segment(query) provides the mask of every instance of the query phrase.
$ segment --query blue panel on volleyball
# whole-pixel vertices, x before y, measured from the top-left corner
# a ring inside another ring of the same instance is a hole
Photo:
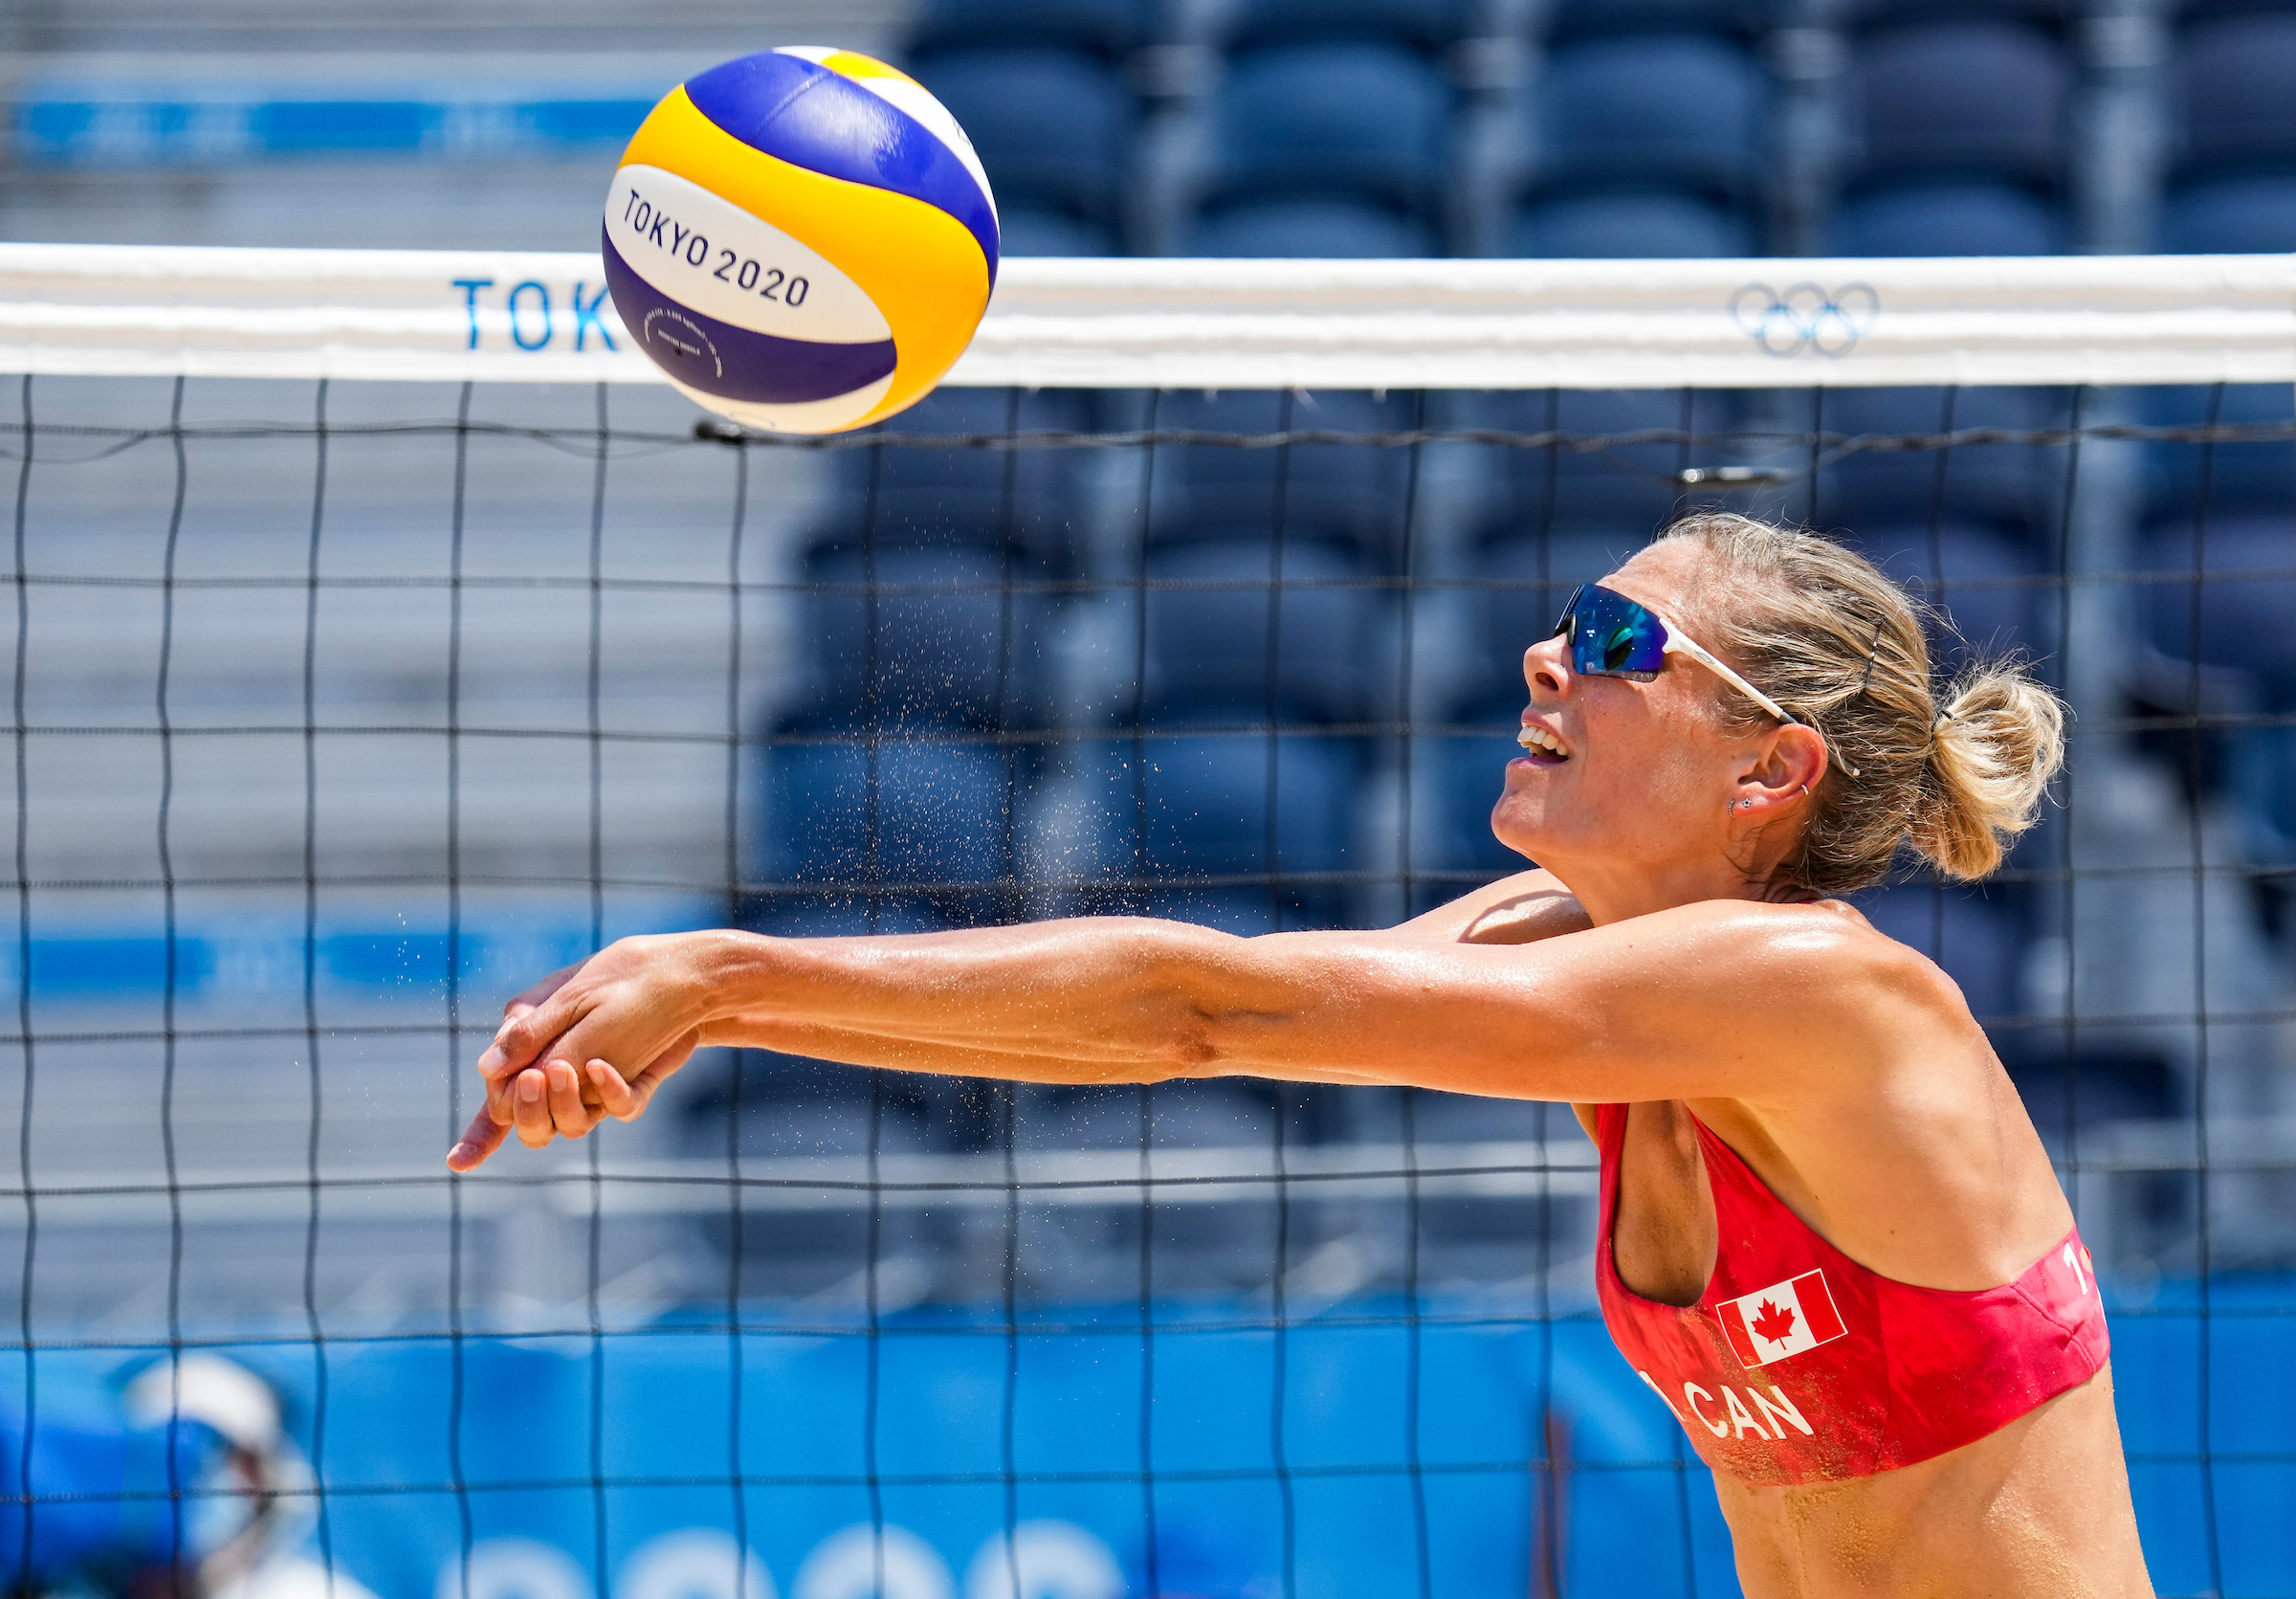
[[[736,140],[790,164],[862,186],[911,196],[953,215],[975,234],[993,273],[998,252],[994,212],[987,196],[945,143],[912,117],[853,80],[799,56],[764,52],[726,62],[686,81],[685,93],[706,119]]]

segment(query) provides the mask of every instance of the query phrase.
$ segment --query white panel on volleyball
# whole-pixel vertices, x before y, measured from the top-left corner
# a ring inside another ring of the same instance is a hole
[[[641,163],[619,168],[605,207],[605,225],[625,263],[650,285],[674,302],[736,327],[784,339],[826,344],[876,344],[892,338],[891,325],[871,297],[828,257],[763,219],[677,174]]]

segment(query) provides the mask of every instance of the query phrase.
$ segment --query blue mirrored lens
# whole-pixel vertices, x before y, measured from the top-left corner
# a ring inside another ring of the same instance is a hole
[[[1658,617],[1644,606],[1607,589],[1588,584],[1574,596],[1570,616],[1573,670],[1587,675],[1654,675],[1663,668],[1667,632]]]

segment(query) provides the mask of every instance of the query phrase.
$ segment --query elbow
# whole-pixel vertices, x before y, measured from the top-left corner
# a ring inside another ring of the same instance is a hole
[[[1150,926],[1137,964],[1136,1011],[1144,1024],[1137,1053],[1144,1080],[1158,1082],[1225,1075],[1235,1059],[1233,1029],[1227,1020],[1234,1007],[1220,975],[1234,947],[1247,943],[1235,936],[1187,924],[1162,923]]]

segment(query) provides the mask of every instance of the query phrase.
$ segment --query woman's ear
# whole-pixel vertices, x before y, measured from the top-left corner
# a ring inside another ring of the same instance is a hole
[[[1828,770],[1828,751],[1817,731],[1797,723],[1778,726],[1733,782],[1730,804],[1733,817],[1769,821],[1786,808],[1805,804]]]

